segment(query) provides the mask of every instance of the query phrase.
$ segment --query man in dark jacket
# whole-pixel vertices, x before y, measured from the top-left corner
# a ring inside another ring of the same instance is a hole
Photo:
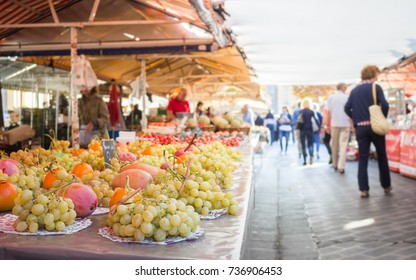
[[[380,182],[386,195],[391,192],[391,182],[386,151],[386,147],[385,136],[378,135],[371,130],[369,107],[374,104],[372,92],[372,84],[377,80],[377,76],[380,72],[376,66],[371,65],[364,68],[361,73],[362,83],[354,88],[351,93],[345,106],[345,111],[348,116],[352,118],[356,133],[356,137],[359,145],[359,158],[358,177],[359,189],[361,192],[361,197],[365,198],[369,196],[369,186],[367,169],[371,142],[376,148],[378,164],[380,175]],[[380,86],[376,85],[376,94],[377,104],[381,106],[383,114],[387,117],[389,106],[384,96],[383,90]]]

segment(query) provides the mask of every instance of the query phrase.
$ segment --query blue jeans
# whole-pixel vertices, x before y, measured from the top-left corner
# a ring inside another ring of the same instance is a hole
[[[275,125],[271,124],[267,124],[267,128],[268,127],[270,131],[271,143],[269,144],[273,144],[274,140],[274,138],[275,134],[274,136]]]
[[[279,135],[281,151],[283,151],[283,137],[284,137],[286,141],[285,146],[285,151],[287,151],[288,147],[288,143],[290,135],[291,132],[289,131],[285,131],[279,130]]]
[[[314,140],[315,147],[317,154],[319,154],[320,142],[320,131],[316,131],[318,132],[313,132],[313,142]]]
[[[386,147],[385,136],[381,136],[376,134],[372,131],[370,126],[356,126],[356,137],[358,142],[359,148],[358,180],[359,186],[359,191],[369,191],[368,172],[367,173],[369,155],[370,149],[370,144],[373,143],[376,149],[379,172],[379,177],[380,183],[383,188],[387,188],[391,186],[391,182],[389,169],[387,156],[386,153]]]
[[[313,158],[313,143],[314,145],[313,138],[313,131],[311,130],[300,130],[300,134],[302,150],[304,161],[306,162],[307,155],[306,148],[308,148],[309,154],[310,157]]]

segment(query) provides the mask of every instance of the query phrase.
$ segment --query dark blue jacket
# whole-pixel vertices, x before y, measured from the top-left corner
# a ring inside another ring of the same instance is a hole
[[[311,110],[307,108],[304,108],[304,109],[300,111],[299,116],[301,115],[303,120],[303,124],[301,130],[308,131],[313,131],[312,125],[312,121],[311,120],[314,116],[314,112]]]
[[[347,115],[353,119],[354,127],[358,123],[364,121],[370,121],[369,111],[369,107],[374,104],[372,94],[372,83],[364,83],[359,85],[353,89],[344,108]],[[377,104],[381,106],[383,114],[387,117],[389,106],[384,96],[382,88],[378,85],[376,85]]]

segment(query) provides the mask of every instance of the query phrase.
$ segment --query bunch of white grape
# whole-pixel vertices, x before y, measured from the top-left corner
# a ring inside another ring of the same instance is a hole
[[[194,168],[191,168],[191,174],[201,175],[204,177],[208,176],[213,179],[224,189],[229,189],[233,184],[233,177],[232,172],[236,170],[237,166],[234,164],[235,160],[226,152],[231,149],[219,142],[214,142],[202,146],[198,149],[193,149],[192,153],[190,154],[191,162],[200,164],[200,167],[195,164]]]
[[[110,204],[111,197],[113,196],[114,192],[109,183],[102,179],[97,179],[95,178],[92,180],[85,183],[90,186],[97,196],[98,200],[98,205],[105,206],[103,207],[108,207]]]
[[[68,154],[70,153],[70,147],[69,149],[70,143],[70,142],[66,140],[62,140],[52,139],[50,146],[50,150],[52,150],[52,153],[60,151],[61,152]]]
[[[75,158],[70,154],[63,153],[59,152],[59,153],[52,154],[55,156],[55,162],[65,169],[66,171],[70,172],[76,164],[80,163],[80,160],[76,158]]]
[[[234,198],[234,194],[231,192],[224,192],[215,181],[213,178],[212,180],[208,171],[205,177],[201,176],[190,175],[182,190],[181,190],[183,182],[176,178],[173,178],[163,181],[158,177],[155,183],[149,183],[143,192],[143,196],[161,200],[161,197],[166,196],[170,198],[178,199],[184,203],[184,204],[192,206],[196,212],[204,216],[208,215],[210,210],[219,209],[227,209],[228,213],[232,215],[236,215],[238,208],[238,203]]]
[[[86,151],[81,152],[83,153],[78,154],[78,159],[82,161],[83,162],[90,164],[93,169],[96,170],[104,170],[105,168],[104,156],[103,158],[102,153],[103,152],[97,151],[95,151],[91,149],[90,149]]]
[[[163,241],[170,236],[180,236],[185,237],[197,229],[200,223],[200,216],[195,212],[193,207],[187,206],[181,201],[164,197],[163,200],[157,201],[158,200],[144,198],[140,203],[121,204],[116,206],[114,215],[110,212],[105,225],[112,228],[113,232],[116,236],[126,237],[130,237],[137,241],[142,241],[146,238],[152,238],[158,242]]]
[[[53,193],[35,195],[31,190],[23,190],[17,197],[15,200],[15,205],[12,210],[12,214],[18,216],[18,218],[15,222],[15,227],[16,231],[21,232],[28,231],[34,233],[39,229],[45,229],[49,231],[60,231],[64,230],[65,226],[73,224],[76,217],[76,213],[74,209],[74,205],[71,199],[61,197]]]
[[[31,168],[27,167],[22,170],[19,174],[13,174],[6,179],[10,181],[13,183],[19,188],[23,190],[27,190],[26,189],[30,190],[35,191],[40,189],[41,181],[40,177],[42,176],[41,174],[37,173],[38,170],[34,167]]]

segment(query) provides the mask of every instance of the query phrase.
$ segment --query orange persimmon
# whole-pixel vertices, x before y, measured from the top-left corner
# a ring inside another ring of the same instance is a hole
[[[16,187],[12,182],[5,180],[1,180],[0,183],[0,211],[10,211],[14,206],[15,205],[14,201],[17,196],[18,196],[18,192]]]

